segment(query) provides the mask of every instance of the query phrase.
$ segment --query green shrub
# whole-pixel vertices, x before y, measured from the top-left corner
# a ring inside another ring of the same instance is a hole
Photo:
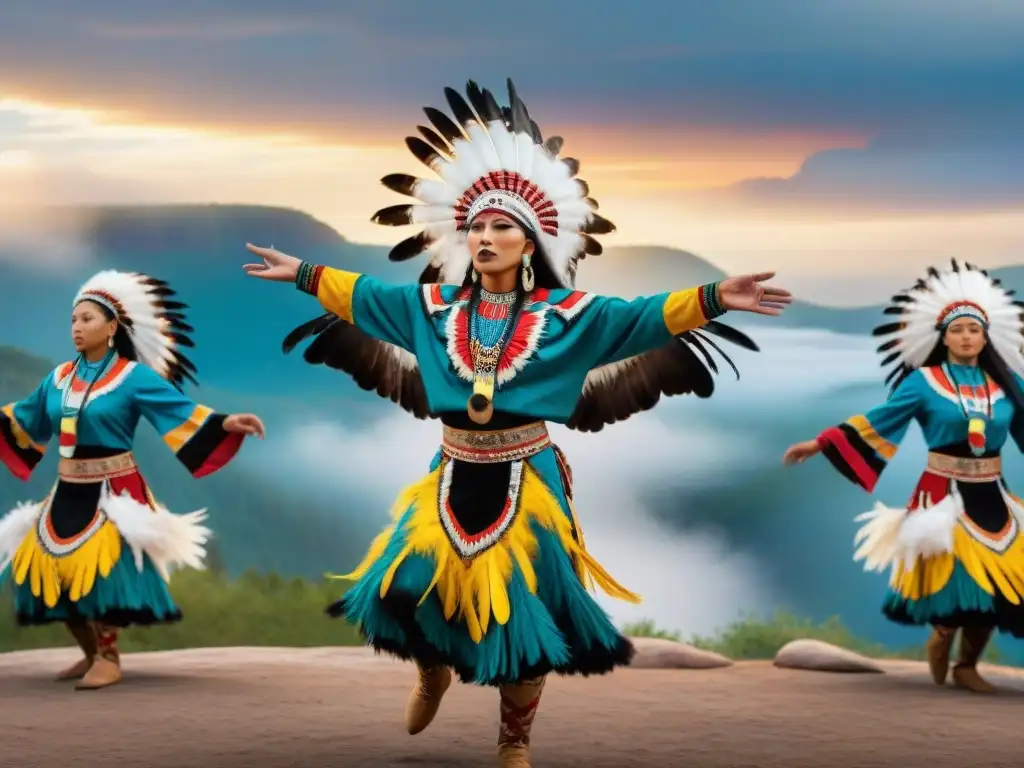
[[[250,571],[231,581],[222,572],[186,570],[173,575],[171,591],[184,616],[184,620],[175,624],[150,627],[134,627],[122,633],[121,648],[125,651],[167,650],[193,647],[236,646],[284,646],[307,647],[360,644],[361,640],[353,627],[343,620],[329,618],[323,610],[345,590],[345,583],[326,579],[321,582],[283,578],[273,573],[264,575]],[[63,646],[71,644],[67,631],[60,625],[20,628],[14,624],[11,592],[8,584],[0,597],[0,651]]]

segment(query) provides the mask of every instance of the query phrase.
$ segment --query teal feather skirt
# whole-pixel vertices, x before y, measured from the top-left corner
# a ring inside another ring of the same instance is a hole
[[[596,582],[608,595],[633,602],[640,599],[617,584],[586,550],[572,507],[571,489],[553,448],[549,448],[525,461],[496,464],[475,464],[456,461],[438,453],[428,476],[401,493],[393,511],[393,523],[376,538],[358,569],[342,578],[355,582],[327,611],[330,616],[345,618],[357,626],[370,647],[428,668],[439,665],[450,667],[464,682],[492,686],[515,683],[550,673],[588,675],[605,673],[630,662],[635,650],[589,593],[588,584]]]

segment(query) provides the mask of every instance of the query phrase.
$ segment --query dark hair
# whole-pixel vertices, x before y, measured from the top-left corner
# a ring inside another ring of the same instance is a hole
[[[978,357],[978,365],[986,373],[1001,387],[1014,406],[1013,428],[1024,429],[1024,394],[1013,373],[999,353],[993,346],[986,330],[985,335],[986,342]],[[943,365],[948,359],[948,348],[943,338],[935,345],[924,362],[920,367],[924,368]]]
[[[80,303],[88,303],[98,309],[107,321],[117,321],[117,328],[114,335],[114,349],[119,356],[128,360],[133,361],[137,360],[137,352],[131,340],[126,324],[112,312],[109,308],[104,305],[89,299],[83,299]]]

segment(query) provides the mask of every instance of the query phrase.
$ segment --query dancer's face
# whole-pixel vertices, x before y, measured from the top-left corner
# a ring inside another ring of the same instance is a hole
[[[950,323],[944,334],[944,341],[951,354],[963,360],[972,360],[978,357],[986,345],[986,338],[983,326],[976,320],[965,316]]]
[[[520,268],[524,254],[533,254],[534,244],[527,237],[523,228],[511,218],[499,213],[484,212],[475,218],[470,226],[467,239],[475,270],[482,275],[496,276],[512,272]]]
[[[71,324],[72,339],[77,352],[91,354],[107,347],[109,338],[115,333],[117,326],[116,320],[108,319],[107,313],[96,303],[86,300],[77,304],[72,311]]]

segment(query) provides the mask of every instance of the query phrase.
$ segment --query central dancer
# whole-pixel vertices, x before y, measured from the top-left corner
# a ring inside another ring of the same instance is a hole
[[[544,138],[509,82],[509,107],[499,107],[493,95],[469,82],[467,96],[445,89],[456,120],[431,107],[425,110],[434,128],[418,127],[424,138],[407,139],[411,151],[441,178],[427,181],[396,173],[382,179],[386,186],[419,202],[381,209],[373,220],[384,225],[422,224],[424,230],[394,247],[390,258],[405,261],[433,247],[433,256],[417,284],[388,285],[368,276],[303,262],[271,248],[248,246],[263,262],[244,266],[252,277],[288,282],[317,297],[327,313],[294,330],[285,341],[286,352],[305,337],[315,337],[304,357],[337,368],[421,418],[436,417],[443,422],[443,440],[426,477],[402,491],[393,509],[394,523],[376,538],[363,562],[347,578],[356,582],[328,612],[354,621],[372,647],[415,662],[420,673],[406,709],[406,729],[413,735],[429,726],[455,673],[465,682],[500,688],[499,765],[529,766],[529,734],[547,674],[602,674],[631,661],[633,648],[587,591],[595,583],[611,596],[633,602],[640,598],[618,584],[587,552],[573,505],[571,470],[548,434],[547,421],[590,432],[654,406],[662,394],[712,394],[712,333],[756,350],[750,339],[713,319],[730,309],[777,316],[791,300],[789,292],[761,285],[772,273],[729,278],[717,283],[627,301],[574,290],[578,260],[602,252],[593,235],[614,231],[577,175],[578,161],[560,157],[561,137]]]

